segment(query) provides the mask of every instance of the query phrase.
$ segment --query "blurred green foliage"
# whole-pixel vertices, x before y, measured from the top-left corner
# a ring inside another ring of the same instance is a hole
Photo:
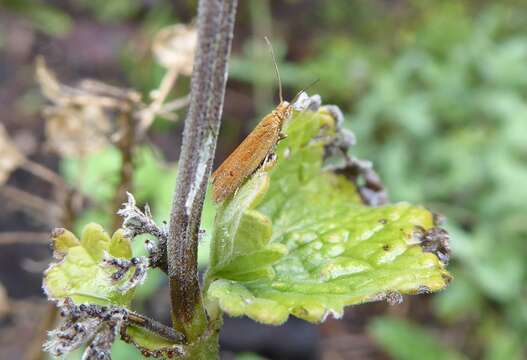
[[[20,14],[28,18],[30,22],[36,29],[53,36],[62,36],[68,33],[72,27],[72,18],[65,12],[59,8],[38,0],[4,0],[0,5],[10,10]]]
[[[461,360],[467,358],[457,352],[450,349],[439,341],[433,336],[423,331],[420,327],[403,320],[399,320],[384,318],[379,318],[373,320],[370,324],[370,328],[372,333],[380,344],[396,359],[420,360],[424,359],[437,360]]]
[[[436,301],[438,314],[461,320],[470,312],[480,318],[479,325],[484,326],[492,314],[500,317],[499,322],[517,331],[520,338],[527,336],[527,303],[522,295],[527,289],[526,285],[525,240],[527,233],[525,203],[527,196],[527,143],[524,138],[527,133],[527,104],[525,95],[527,88],[527,36],[523,34],[507,34],[502,32],[508,21],[502,9],[489,9],[471,20],[457,14],[438,16],[424,24],[412,43],[400,50],[391,63],[373,76],[367,94],[360,99],[351,113],[351,126],[357,133],[361,153],[374,161],[395,200],[403,199],[428,204],[430,208],[447,215],[453,238],[452,245],[456,262],[453,271],[466,286],[458,285],[438,296]],[[495,334],[489,333],[487,340],[495,339]]]
[[[77,3],[82,8],[90,10],[98,19],[104,22],[108,22],[119,23],[129,19],[130,18],[137,15],[141,9],[142,4],[140,1],[126,0],[114,0],[110,1],[100,0],[78,0]]]

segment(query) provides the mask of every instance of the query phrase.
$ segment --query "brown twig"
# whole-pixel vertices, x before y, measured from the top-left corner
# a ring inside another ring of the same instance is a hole
[[[5,184],[1,189],[3,196],[14,202],[24,206],[20,209],[27,210],[32,210],[35,215],[54,224],[58,221],[62,213],[62,209],[51,201],[45,199],[27,192]]]
[[[27,159],[20,165],[24,169],[35,176],[46,181],[54,186],[55,198],[56,203],[61,204],[60,218],[60,222],[65,228],[69,224],[73,224],[75,215],[78,211],[86,197],[81,194],[78,190],[68,185],[60,175],[52,170],[40,164]]]
[[[227,66],[233,33],[237,0],[200,0],[198,8],[198,42],[191,83],[191,101],[184,129],[177,182],[170,219],[170,232],[167,246],[170,289],[173,322],[176,329],[183,332],[190,341],[203,333],[206,325],[206,317],[199,286],[197,270],[197,254],[199,227],[205,192],[211,170],[221,118],[224,94],[227,77]]]
[[[175,83],[180,69],[170,68],[164,76],[159,87],[155,93],[154,99],[150,105],[146,109],[142,110],[141,115],[141,121],[139,125],[139,132],[141,133],[145,131],[150,127],[154,120],[156,115],[162,108],[165,100],[169,94]]]
[[[190,97],[188,95],[181,98],[178,98],[166,103],[159,109],[158,114],[166,118],[170,121],[177,121],[177,115],[173,112],[185,107],[189,105],[190,101]]]
[[[22,168],[34,175],[44,180],[57,187],[58,190],[63,190],[68,188],[68,187],[63,178],[58,174],[52,170],[40,164],[30,160],[26,159],[21,165]]]
[[[135,126],[135,119],[131,112],[126,111],[121,113],[119,118],[121,135],[117,145],[121,155],[120,179],[115,194],[112,205],[113,217],[113,230],[120,228],[122,219],[117,213],[117,211],[126,200],[126,192],[131,191],[133,183],[133,170],[134,166],[133,161],[133,153],[136,141]]]
[[[41,243],[46,244],[49,240],[49,233],[37,232],[32,232],[17,231],[13,232],[0,232],[0,245],[16,244],[25,243]]]

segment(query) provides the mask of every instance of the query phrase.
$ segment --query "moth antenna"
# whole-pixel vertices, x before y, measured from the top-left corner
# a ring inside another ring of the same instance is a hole
[[[267,43],[268,46],[272,57],[278,81],[280,103],[284,102],[283,101],[282,85],[279,71],[275,55],[274,50],[270,41],[266,35],[264,38]]]
[[[293,105],[302,92],[306,92],[305,91],[313,86],[321,80],[318,78],[315,80],[307,86],[305,87],[297,93],[291,101],[291,105],[292,103]]]

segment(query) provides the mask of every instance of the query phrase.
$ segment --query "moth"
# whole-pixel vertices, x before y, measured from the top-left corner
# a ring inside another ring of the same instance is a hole
[[[283,123],[291,117],[292,105],[286,101],[281,101],[279,105],[269,114],[265,116],[255,128],[231,154],[227,158],[217,169],[212,175],[213,191],[213,200],[218,203],[222,202],[238,189],[245,179],[274,157],[274,149],[279,140],[285,137],[282,131]]]
[[[290,103],[283,100],[280,76],[273,49],[268,39],[265,39],[270,48],[274,64],[279,86],[279,93],[280,103],[273,111],[264,117],[254,129],[214,172],[212,175],[213,193],[212,192],[213,200],[217,203],[221,203],[237,190],[243,183],[245,179],[251,175],[261,167],[271,161],[275,158],[274,151],[276,144],[286,136],[282,132],[282,128],[284,124],[291,116],[294,106],[295,100],[305,89],[301,90]]]

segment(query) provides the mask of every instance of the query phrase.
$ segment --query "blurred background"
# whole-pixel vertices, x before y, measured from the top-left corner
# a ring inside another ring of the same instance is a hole
[[[223,359],[526,359],[527,323],[527,5],[526,1],[336,0],[242,0],[239,5],[225,106],[216,162],[223,160],[264,115],[277,104],[277,88],[271,58],[262,37],[270,36],[276,52],[287,98],[317,78],[321,79],[310,92],[321,94],[324,103],[338,104],[345,114],[346,124],[358,137],[355,155],[372,161],[387,187],[391,201],[411,201],[446,216],[454,256],[449,267],[455,279],[446,290],[438,294],[406,297],[402,305],[370,304],[349,308],[343,320],[328,320],[318,327],[293,319],[280,328],[262,326],[245,319],[227,319],[221,336]],[[163,58],[163,42],[171,24],[193,24],[197,1],[139,0],[3,0],[0,4],[0,262],[0,359],[46,359],[39,349],[47,329],[55,318],[53,307],[47,304],[41,290],[42,273],[52,258],[47,243],[50,230],[60,225],[79,231],[86,222],[97,221],[113,232],[120,222],[112,215],[124,197],[123,189],[133,190],[140,204],[150,203],[156,219],[167,220],[175,179],[189,79],[184,67],[174,72]],[[153,271],[137,296],[135,307],[161,320],[169,322],[167,287],[161,275]],[[130,137],[124,102],[140,114],[146,125],[141,142],[125,143]],[[142,358],[134,349],[117,342],[112,353],[116,360]],[[215,211],[207,205],[202,223],[208,229]],[[202,266],[206,266],[206,238],[200,255]],[[163,83],[173,85],[172,91],[164,93]]]

